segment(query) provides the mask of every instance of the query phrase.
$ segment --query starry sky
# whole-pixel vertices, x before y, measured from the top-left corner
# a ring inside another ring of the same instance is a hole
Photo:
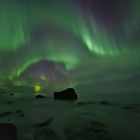
[[[90,90],[95,91],[102,88],[101,92],[125,92],[129,91],[134,92],[139,92],[140,90],[139,86],[140,82],[140,38],[139,40],[140,32],[140,13],[139,15],[140,4],[140,0],[62,0],[7,0],[1,0],[0,3],[0,81],[8,79],[16,83],[26,83],[32,85],[39,83],[45,86],[53,88],[64,88],[72,86],[74,87],[78,87],[82,90]]]

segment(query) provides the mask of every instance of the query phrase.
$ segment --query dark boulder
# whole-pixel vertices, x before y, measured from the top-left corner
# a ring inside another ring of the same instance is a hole
[[[43,95],[36,95],[35,98],[45,98],[45,96]]]
[[[78,98],[76,93],[74,89],[73,88],[69,88],[63,91],[58,92],[54,92],[54,98],[56,99],[69,100],[76,100]]]
[[[101,103],[99,104],[104,105],[111,105],[111,102],[107,101],[103,101],[105,100],[99,102]]]

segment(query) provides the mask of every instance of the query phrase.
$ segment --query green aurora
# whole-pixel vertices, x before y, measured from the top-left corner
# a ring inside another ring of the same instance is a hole
[[[122,16],[120,21],[115,21],[109,28],[105,26],[103,20],[98,20],[98,16],[85,6],[85,7],[77,1],[77,3],[72,0],[60,0],[58,3],[56,0],[48,1],[18,1],[14,0],[4,1],[0,1],[0,77],[1,81],[5,79],[17,80],[33,65],[45,60],[53,63],[59,71],[65,75],[65,73],[69,73],[71,82],[72,79],[76,85],[81,86],[87,85],[90,86],[95,85],[101,82],[116,82],[120,81],[125,82],[130,80],[140,75],[140,43],[139,39],[140,23],[140,13],[139,15],[140,4],[139,0],[130,1],[126,3],[127,7],[125,11],[123,6],[117,7],[121,11],[122,9]],[[39,77],[44,76],[42,70]],[[64,67],[58,65],[61,63],[64,64]],[[103,8],[98,10],[104,10]],[[123,14],[123,13],[125,13],[125,18]],[[140,92],[140,89],[136,90]]]

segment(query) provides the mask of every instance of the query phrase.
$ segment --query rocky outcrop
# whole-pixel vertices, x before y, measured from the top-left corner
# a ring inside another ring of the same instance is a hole
[[[43,95],[36,95],[35,98],[45,98],[45,96]]]
[[[58,92],[54,92],[54,98],[56,99],[69,100],[76,100],[78,97],[74,89],[73,88],[69,88],[63,91]]]

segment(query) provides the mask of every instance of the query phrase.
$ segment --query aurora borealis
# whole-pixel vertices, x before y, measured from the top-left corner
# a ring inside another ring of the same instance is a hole
[[[101,86],[109,83],[113,83],[119,87],[124,83],[128,87],[133,84],[137,86],[140,82],[140,42],[139,38],[140,34],[140,13],[139,15],[140,4],[140,0],[58,0],[37,0],[22,0],[24,1],[16,0],[1,0],[0,3],[0,80],[3,81],[7,79],[14,81],[24,81],[31,84],[38,83],[43,81],[45,85],[52,87],[61,84],[67,86],[71,85],[82,86],[88,86],[92,87],[95,85]],[[140,91],[138,87],[136,91]]]

